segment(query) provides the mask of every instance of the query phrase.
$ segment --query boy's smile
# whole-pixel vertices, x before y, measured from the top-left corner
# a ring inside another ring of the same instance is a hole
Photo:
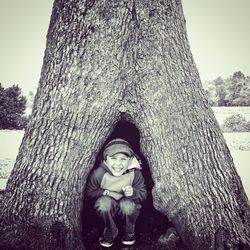
[[[132,158],[123,153],[118,153],[116,154],[111,156],[107,156],[107,158],[105,162],[107,166],[111,172],[114,176],[120,176],[127,170],[130,165],[132,161]]]

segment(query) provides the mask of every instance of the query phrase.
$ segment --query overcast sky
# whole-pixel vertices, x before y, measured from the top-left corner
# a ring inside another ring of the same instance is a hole
[[[191,47],[202,81],[212,80],[219,76],[226,78],[231,75],[236,71],[240,70],[246,75],[250,75],[250,51],[249,47],[250,43],[250,0],[182,0],[183,4],[186,21],[189,40]],[[14,84],[18,84],[23,90],[24,94],[28,94],[30,90],[35,92],[39,81],[43,58],[45,47],[46,37],[52,9],[53,0],[0,0],[0,30],[1,34],[0,45],[0,81],[5,88]]]

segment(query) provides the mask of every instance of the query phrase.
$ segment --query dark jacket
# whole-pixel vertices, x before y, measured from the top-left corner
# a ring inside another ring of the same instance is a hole
[[[141,170],[133,168],[126,171],[123,175],[119,176],[113,176],[107,166],[102,162],[98,168],[94,169],[89,178],[87,184],[86,191],[86,195],[91,198],[96,199],[103,195],[103,192],[106,190],[112,191],[123,195],[122,187],[130,184],[133,188],[133,195],[127,198],[132,199],[136,203],[142,203],[146,199],[147,195],[146,186],[145,188],[144,179],[141,173]]]

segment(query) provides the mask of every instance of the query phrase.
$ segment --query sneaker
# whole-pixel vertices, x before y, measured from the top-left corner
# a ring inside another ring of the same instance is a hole
[[[112,237],[108,230],[106,229],[108,228],[105,228],[103,234],[99,239],[99,244],[104,247],[111,247],[113,245],[115,237]]]
[[[128,246],[134,245],[134,244],[136,240],[135,239],[135,235],[133,234],[127,234],[129,235],[125,235],[122,239],[122,243],[125,245],[129,245]]]
[[[110,239],[108,239],[102,236],[101,238],[100,236],[99,243],[100,245],[104,247],[111,247],[113,245],[114,241]]]

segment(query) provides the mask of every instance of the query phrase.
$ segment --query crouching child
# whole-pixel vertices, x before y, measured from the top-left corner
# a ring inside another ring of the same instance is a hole
[[[109,142],[106,146],[103,152],[103,160],[100,165],[93,171],[88,180],[86,190],[86,195],[95,200],[94,208],[98,216],[101,220],[103,224],[103,233],[99,240],[100,245],[104,247],[111,247],[118,233],[118,228],[116,224],[116,218],[118,217],[122,223],[122,243],[125,245],[133,245],[135,242],[135,224],[140,211],[142,202],[146,199],[147,193],[142,174],[140,165],[136,159],[133,151],[129,143],[122,139],[116,139]]]

